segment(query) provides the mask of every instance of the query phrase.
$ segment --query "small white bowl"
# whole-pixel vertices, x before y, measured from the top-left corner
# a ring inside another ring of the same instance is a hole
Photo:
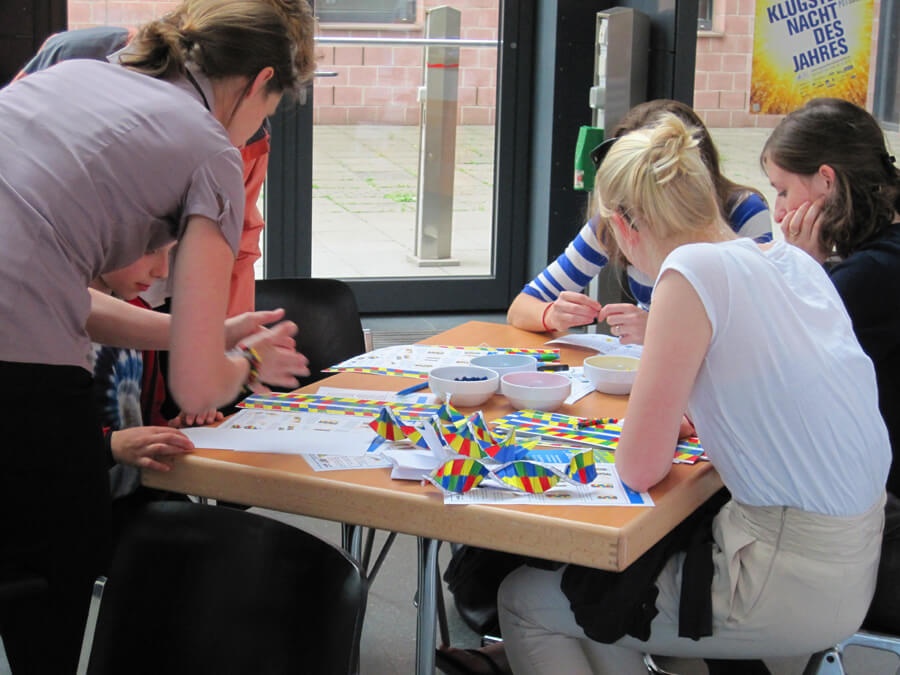
[[[498,354],[490,354],[471,358],[470,365],[487,368],[495,371],[501,377],[505,374],[511,372],[520,372],[535,371],[537,368],[537,360],[532,356],[524,354],[508,354],[502,353]]]
[[[571,393],[571,381],[567,376],[556,373],[534,371],[536,372],[514,372],[503,375],[501,379],[501,391],[507,398],[512,405],[518,409],[530,409],[551,412],[557,410]]]
[[[440,400],[445,401],[449,393],[451,405],[455,407],[468,407],[480,405],[489,399],[497,390],[499,383],[499,376],[492,370],[475,366],[445,366],[432,369],[429,374],[429,386],[431,390]]]
[[[616,395],[624,395],[630,393],[639,365],[639,359],[635,357],[614,355],[595,355],[584,359],[583,370],[585,378],[589,380],[596,390],[604,393]]]

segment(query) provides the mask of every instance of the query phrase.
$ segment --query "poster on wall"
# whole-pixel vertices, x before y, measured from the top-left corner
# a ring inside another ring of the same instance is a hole
[[[843,98],[865,107],[868,84],[874,8],[874,0],[757,0],[749,112],[763,114],[786,114],[812,98],[824,96]]]

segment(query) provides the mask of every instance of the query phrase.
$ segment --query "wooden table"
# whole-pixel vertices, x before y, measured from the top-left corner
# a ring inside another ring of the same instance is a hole
[[[649,491],[656,507],[516,506],[483,505],[445,506],[441,492],[434,486],[390,479],[388,470],[352,470],[315,473],[301,456],[198,449],[195,453],[177,458],[170,473],[144,472],[143,481],[147,486],[413,535],[420,539],[419,592],[419,623],[417,639],[417,673],[433,673],[437,566],[437,544],[444,540],[613,570],[623,570],[722,486],[720,479],[710,464],[675,465],[666,479]],[[469,322],[424,341],[430,344],[461,346],[541,347],[548,337],[493,323]],[[411,382],[408,378],[342,372],[302,390],[314,393],[320,385],[371,390],[399,391]],[[590,417],[624,416],[628,397],[592,393],[572,405],[564,405],[558,412]],[[495,396],[480,408],[488,421],[514,411],[503,396]],[[562,347],[560,362],[575,366],[593,352]]]

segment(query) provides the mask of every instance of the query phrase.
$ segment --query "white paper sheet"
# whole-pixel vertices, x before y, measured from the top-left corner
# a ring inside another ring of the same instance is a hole
[[[580,334],[576,333],[566,335],[549,341],[544,344],[551,345],[560,344],[589,349],[602,354],[611,354],[640,357],[642,350],[642,345],[629,344],[623,346],[618,338],[598,333],[588,333]]]
[[[286,454],[321,454],[347,456],[360,456],[365,454],[375,434],[367,424],[373,418],[301,412],[284,412],[250,409],[242,409],[218,427],[202,427],[183,429],[196,447],[251,452],[266,452]]]

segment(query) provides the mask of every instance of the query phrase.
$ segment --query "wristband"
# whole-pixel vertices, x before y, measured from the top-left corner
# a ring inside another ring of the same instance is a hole
[[[262,361],[257,351],[253,348],[242,344],[238,344],[237,348],[239,355],[246,359],[249,365],[249,370],[247,378],[243,386],[244,391],[252,392],[254,386],[260,382],[260,370]]]
[[[545,307],[542,313],[541,318],[542,325],[545,332],[554,332],[554,329],[548,326],[546,322],[546,317],[549,310],[554,304],[555,300],[554,302],[549,302]]]

